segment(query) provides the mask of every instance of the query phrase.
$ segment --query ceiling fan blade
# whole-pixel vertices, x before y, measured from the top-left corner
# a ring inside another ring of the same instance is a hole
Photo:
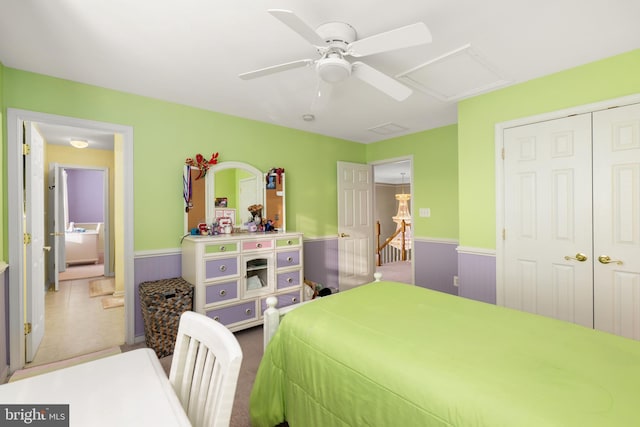
[[[414,24],[381,33],[355,41],[349,45],[348,51],[351,56],[356,57],[361,57],[397,49],[405,48],[432,42],[432,37],[430,31],[424,23],[420,22]]]
[[[326,42],[320,37],[316,31],[291,11],[280,9],[269,9],[268,12],[301,36],[310,43],[315,46],[325,46]]]
[[[244,80],[248,80],[284,71],[286,70],[308,66],[314,63],[316,61],[309,59],[304,59],[281,64],[239,74],[239,77]]]
[[[400,83],[391,77],[362,62],[354,62],[352,65],[352,75],[367,83],[398,101],[403,101],[413,92],[410,88]]]

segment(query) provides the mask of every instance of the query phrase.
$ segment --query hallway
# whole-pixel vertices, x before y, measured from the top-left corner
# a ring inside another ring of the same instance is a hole
[[[31,367],[65,359],[124,344],[124,307],[103,309],[101,296],[89,297],[89,281],[102,277],[87,278],[60,281],[60,291],[47,291],[45,298],[45,335],[33,361],[24,367]]]

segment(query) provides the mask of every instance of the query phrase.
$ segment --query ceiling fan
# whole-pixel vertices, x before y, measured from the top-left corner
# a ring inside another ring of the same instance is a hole
[[[402,27],[358,40],[355,29],[350,25],[342,22],[331,22],[321,25],[315,30],[303,21],[291,11],[279,9],[269,9],[268,12],[301,36],[315,47],[320,56],[319,59],[303,59],[272,66],[240,74],[239,77],[246,80],[260,77],[291,69],[314,65],[317,73],[321,80],[328,83],[336,83],[344,80],[350,76],[356,77],[398,101],[406,99],[412,92],[410,88],[361,61],[350,62],[346,58],[350,57],[357,58],[398,49],[429,43],[432,41],[431,33],[425,24],[421,22]]]

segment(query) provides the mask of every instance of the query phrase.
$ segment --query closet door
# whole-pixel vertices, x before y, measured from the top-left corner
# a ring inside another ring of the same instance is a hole
[[[594,316],[595,328],[634,339],[640,339],[640,105],[636,104],[593,113],[594,163],[593,171],[594,193]]]
[[[508,307],[593,327],[593,284],[592,270],[594,261],[592,255],[591,114],[573,116],[504,130],[504,266],[503,275],[504,285],[503,304]]]

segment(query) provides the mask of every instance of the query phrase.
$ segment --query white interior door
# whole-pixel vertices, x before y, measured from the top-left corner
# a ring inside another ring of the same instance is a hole
[[[343,291],[372,281],[374,260],[373,253],[373,209],[372,196],[373,192],[372,169],[370,165],[345,162],[338,162],[337,168],[338,172],[337,186],[338,200],[338,228],[339,238],[338,242],[339,272],[339,289]]]
[[[25,286],[26,304],[25,319],[26,323],[31,325],[31,332],[26,334],[26,362],[32,361],[42,340],[45,330],[45,308],[44,304],[46,287],[45,278],[45,258],[44,195],[44,140],[31,122],[25,122],[25,140],[30,147],[30,153],[25,157],[25,233],[30,236],[30,243],[25,245]]]
[[[634,339],[640,338],[640,106],[635,104],[504,130],[504,225],[504,286],[503,305],[569,321]]]
[[[594,112],[594,171],[594,258],[594,293],[595,299],[594,316],[595,328],[634,339],[640,339],[640,104]]]
[[[592,273],[591,160],[591,120],[590,113],[508,129],[504,131],[505,208],[504,254],[505,280],[504,306],[593,327]]]
[[[59,291],[59,273],[65,271],[65,230],[66,226],[65,213],[65,201],[64,197],[66,182],[65,176],[67,172],[57,163],[51,163],[49,166],[49,180],[48,217],[49,245],[52,248],[48,258],[48,262],[49,282],[54,284],[55,291]]]

